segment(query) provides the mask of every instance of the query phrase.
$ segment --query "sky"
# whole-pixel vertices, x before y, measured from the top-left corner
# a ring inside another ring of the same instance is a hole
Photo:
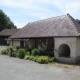
[[[4,11],[2,12],[6,12],[5,13],[17,27],[17,28],[21,28],[25,26],[27,23],[36,21],[49,18],[58,16],[65,15],[68,13],[74,18],[76,19],[80,19],[80,0],[0,0],[0,9]]]

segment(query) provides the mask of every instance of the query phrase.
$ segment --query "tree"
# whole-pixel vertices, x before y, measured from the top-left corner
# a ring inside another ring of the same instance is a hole
[[[14,24],[6,14],[1,10],[0,11],[0,31],[4,29],[9,29],[16,28],[16,26]]]
[[[75,20],[80,24],[80,20],[78,19]]]

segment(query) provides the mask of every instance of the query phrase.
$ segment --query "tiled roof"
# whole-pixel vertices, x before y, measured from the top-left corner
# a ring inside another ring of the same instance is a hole
[[[14,34],[21,29],[5,29],[0,32],[0,36],[10,36]]]
[[[55,17],[50,18],[46,19],[33,22],[29,23],[25,26],[18,32],[10,37],[11,38],[27,38],[42,37],[47,37],[62,36],[79,36],[80,30],[80,24],[73,18],[68,14],[66,15]]]

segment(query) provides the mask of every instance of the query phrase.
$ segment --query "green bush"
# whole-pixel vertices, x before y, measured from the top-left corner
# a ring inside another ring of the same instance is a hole
[[[36,62],[37,62],[38,57],[36,55],[34,58],[35,63]]]
[[[39,43],[37,51],[40,56],[43,55],[44,55],[45,51],[47,50],[48,40],[47,38],[46,42],[43,42],[42,40],[42,43],[40,39],[40,45]]]
[[[52,57],[53,58],[49,58],[49,62],[54,62],[54,58]]]
[[[35,56],[31,56],[33,55],[29,56],[29,60],[33,60],[34,62]]]
[[[1,53],[2,54],[6,54],[6,50],[2,50]]]
[[[37,49],[33,49],[31,52],[31,55],[36,56],[34,55],[38,55]]]
[[[8,52],[10,52],[10,47],[9,47],[5,50]]]
[[[13,46],[14,49],[18,48],[16,47],[18,46]]]
[[[19,57],[19,52],[17,52],[16,55],[16,57]]]
[[[25,57],[25,52],[26,54],[25,49],[20,49],[19,54],[19,58],[22,59]]]
[[[1,53],[6,55],[10,52],[10,48],[9,47],[6,49],[1,51]]]
[[[26,51],[27,53],[29,50],[29,53],[32,49],[31,48],[27,48]]]
[[[39,55],[43,55],[47,49],[47,46],[43,44],[41,45],[39,45],[37,50]]]
[[[30,54],[29,50],[27,53],[26,51],[26,55],[30,55]]]
[[[13,52],[12,55],[12,57],[16,57],[16,52]]]
[[[16,50],[19,50],[21,48],[18,46],[16,46]]]
[[[47,56],[41,56],[39,57],[38,57],[37,61],[36,59],[37,62],[42,64],[49,63],[49,57]]]

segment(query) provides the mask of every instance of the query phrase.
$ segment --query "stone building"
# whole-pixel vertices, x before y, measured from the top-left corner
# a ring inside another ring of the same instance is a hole
[[[23,44],[27,44],[25,43],[27,39],[27,43],[30,48],[35,47],[37,47],[39,43],[39,39],[40,40],[44,41],[44,39],[49,39],[49,49],[52,48],[52,47],[51,47],[53,43],[53,46],[54,51],[53,49],[54,56],[58,61],[62,62],[71,63],[75,63],[80,60],[80,25],[73,17],[68,14],[67,15],[57,16],[59,17],[54,17],[46,19],[33,22],[29,23],[25,26],[18,32],[10,37],[10,39],[22,39]]]
[[[21,29],[5,29],[1,31],[0,34],[0,45],[5,46],[3,45],[7,46],[5,45],[10,45],[11,40],[9,39],[7,39]]]

